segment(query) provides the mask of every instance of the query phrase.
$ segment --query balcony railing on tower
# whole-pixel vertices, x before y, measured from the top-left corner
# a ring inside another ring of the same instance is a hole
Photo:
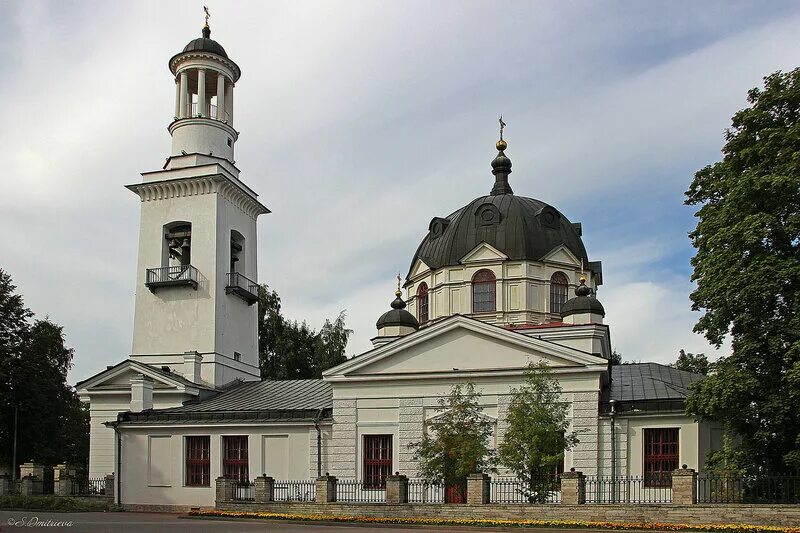
[[[177,286],[190,286],[196,291],[199,283],[199,273],[197,269],[190,265],[179,265],[146,269],[146,285],[153,293],[157,289],[162,287]]]
[[[201,110],[197,102],[190,103],[190,109],[189,116],[190,118],[202,116],[204,118],[208,118],[221,121],[229,124],[229,113],[223,110],[221,118],[217,116],[218,110],[218,106],[212,104],[208,106],[207,114],[201,114]]]
[[[242,274],[237,272],[231,272],[227,274],[226,294],[234,294],[240,297],[248,303],[249,306],[257,302],[259,298],[258,292],[259,294],[258,284],[254,281],[248,278]]]

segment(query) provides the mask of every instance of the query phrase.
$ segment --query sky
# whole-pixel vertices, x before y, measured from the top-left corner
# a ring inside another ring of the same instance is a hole
[[[614,346],[626,360],[672,362],[680,348],[717,358],[729,348],[715,349],[691,329],[699,316],[690,305],[693,210],[682,203],[694,172],[718,160],[731,115],[746,105],[746,93],[772,71],[794,69],[800,57],[800,6],[797,2],[629,1],[308,1],[224,2],[209,0],[212,33],[243,70],[236,88],[237,163],[243,180],[273,212],[259,218],[259,279],[279,292],[285,315],[316,327],[345,309],[352,333],[348,356],[368,350],[378,316],[390,307],[398,271],[404,274],[433,216],[446,216],[491,189],[498,115],[503,115],[514,170],[509,179],[516,194],[542,199],[582,226],[589,259],[603,261],[604,284],[599,291]],[[0,100],[3,110],[0,137],[5,169],[0,180],[0,267],[10,273],[29,308],[62,325],[76,356],[69,380],[74,383],[126,358],[130,351],[135,290],[137,241],[140,202],[122,186],[142,180],[139,173],[159,169],[171,148],[167,127],[174,112],[174,84],[167,60],[201,32],[203,2],[0,1]]]

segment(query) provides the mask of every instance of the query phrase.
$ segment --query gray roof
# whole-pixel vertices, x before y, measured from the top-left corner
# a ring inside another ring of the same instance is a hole
[[[555,248],[563,244],[580,260],[589,265],[588,256],[576,226],[554,208],[539,200],[510,194],[499,194],[479,197],[445,218],[434,218],[429,225],[429,231],[419,246],[411,262],[408,278],[416,260],[420,259],[433,270],[446,266],[458,266],[462,257],[484,242],[499,250],[512,260],[540,260]]]
[[[307,379],[305,380],[271,380],[256,382],[248,382],[217,395],[207,400],[186,404],[180,407],[165,409],[160,411],[173,413],[188,412],[231,411],[301,410],[332,408],[332,386],[320,379]]]
[[[631,364],[615,365],[611,367],[611,384],[609,394],[609,399],[621,402],[640,401],[684,400],[689,392],[688,388],[690,384],[703,378],[704,376],[666,366],[656,363],[639,363]]]
[[[179,407],[149,410],[138,413],[123,412],[118,419],[120,423],[129,423],[217,420],[262,421],[273,420],[288,421],[311,420],[320,418],[330,418],[332,406],[332,386],[320,379],[298,380],[247,382],[218,394],[209,399],[189,402]]]

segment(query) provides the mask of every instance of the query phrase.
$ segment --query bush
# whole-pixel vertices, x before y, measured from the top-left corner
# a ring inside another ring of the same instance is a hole
[[[0,509],[11,510],[36,510],[70,512],[97,512],[119,510],[109,499],[101,498],[96,499],[78,498],[54,496],[26,496],[15,494],[0,495]]]

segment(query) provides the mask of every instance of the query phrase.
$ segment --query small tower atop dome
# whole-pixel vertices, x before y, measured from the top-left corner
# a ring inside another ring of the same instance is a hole
[[[498,153],[495,159],[491,162],[492,172],[495,177],[495,183],[490,193],[491,196],[509,194],[513,194],[513,191],[508,181],[508,176],[512,171],[511,169],[512,165],[511,160],[504,154],[508,146],[507,142],[503,138],[503,131],[506,125],[501,115],[499,120],[500,128],[500,138],[496,145]]]
[[[586,276],[582,273],[580,279],[580,284],[575,290],[575,297],[569,300],[562,305],[561,310],[562,322],[569,324],[602,324],[605,313],[603,306],[594,295],[592,289],[586,285]]]
[[[406,310],[406,302],[402,299],[401,280],[400,274],[397,277],[397,289],[395,293],[395,298],[390,305],[392,309],[383,314],[376,323],[378,334],[372,341],[375,347],[383,345],[396,339],[414,332],[419,329],[419,322],[411,313]]]
[[[234,163],[234,146],[239,134],[233,127],[233,89],[241,74],[239,67],[228,56],[224,48],[216,41],[211,38],[211,29],[208,23],[209,14],[206,8],[206,19],[200,37],[189,42],[182,51],[170,58],[169,67],[175,78],[175,102],[174,119],[168,128],[172,138],[171,158],[195,154],[222,158]]]

